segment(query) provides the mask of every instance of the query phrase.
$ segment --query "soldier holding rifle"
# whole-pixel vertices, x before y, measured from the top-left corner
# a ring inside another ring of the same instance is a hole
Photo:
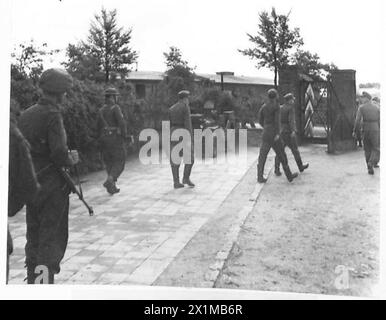
[[[66,93],[72,86],[72,77],[63,69],[49,69],[42,73],[39,85],[43,92],[43,96],[37,104],[24,111],[20,118],[19,125],[21,131],[31,146],[31,154],[41,189],[32,203],[27,204],[26,216],[27,228],[27,243],[25,249],[26,254],[27,280],[28,284],[34,284],[37,277],[37,270],[44,266],[48,272],[48,284],[54,284],[54,275],[60,273],[60,263],[64,256],[68,241],[69,195],[71,190],[61,172],[61,168],[75,165],[79,160],[77,151],[69,151],[60,106]]]

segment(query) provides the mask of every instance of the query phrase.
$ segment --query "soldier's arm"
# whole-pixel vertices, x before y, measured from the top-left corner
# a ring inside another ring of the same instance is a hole
[[[126,122],[124,118],[123,114],[119,106],[117,104],[114,108],[114,114],[120,128],[122,137],[124,137],[125,138],[127,134],[127,129]]]
[[[354,126],[353,132],[355,133],[358,130],[361,123],[363,117],[362,114],[362,109],[363,108],[359,107],[357,112],[355,121]]]
[[[290,111],[289,117],[289,121],[290,129],[292,133],[296,133],[296,126],[295,113],[295,109],[292,107]]]
[[[192,133],[192,129],[191,114],[189,106],[186,105],[185,107],[184,124],[186,129],[191,133]]]
[[[47,131],[48,137],[48,141],[50,152],[50,157],[54,164],[60,167],[66,166],[70,166],[74,164],[70,156],[69,155],[67,143],[67,137],[64,126],[62,117],[59,112],[54,112],[49,121]]]
[[[262,128],[263,126],[264,128],[264,114],[263,110],[264,108],[264,104],[260,109],[258,113],[258,121]]]

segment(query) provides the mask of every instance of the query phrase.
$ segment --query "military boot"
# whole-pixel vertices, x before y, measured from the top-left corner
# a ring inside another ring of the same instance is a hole
[[[112,177],[109,176],[103,185],[106,189],[108,193],[112,195],[120,191],[116,188],[115,183]]]
[[[171,167],[172,171],[174,186],[175,189],[183,188],[184,186],[184,185],[180,183],[179,176],[179,166],[172,165]]]
[[[295,173],[293,174],[290,169],[288,165],[287,166],[283,166],[284,171],[288,181],[291,182],[297,177],[298,177],[298,173]]]
[[[368,166],[368,174],[373,175],[374,175],[374,170],[372,165],[370,163]]]
[[[257,169],[257,182],[260,183],[264,183],[268,181],[266,180],[268,179],[264,178],[263,174],[263,170],[262,166],[259,166],[258,164]]]
[[[303,171],[309,168],[309,164],[307,162],[306,164],[302,164],[299,168],[300,173],[301,172],[305,172]]]
[[[283,174],[280,171],[280,162],[276,156],[275,159],[275,170],[274,172],[276,176],[280,176]]]
[[[190,179],[190,176],[192,168],[192,165],[190,164],[186,165],[185,165],[184,169],[183,184],[185,184],[192,188],[196,186],[195,185]]]

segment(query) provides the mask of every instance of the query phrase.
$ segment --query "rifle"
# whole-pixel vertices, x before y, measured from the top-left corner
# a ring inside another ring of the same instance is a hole
[[[80,185],[80,190],[77,189],[75,184],[70,175],[67,168],[60,168],[60,170],[59,170],[66,182],[70,189],[72,193],[74,193],[78,196],[79,200],[81,200],[88,210],[89,214],[89,216],[93,216],[94,214],[93,208],[89,206],[85,200],[84,199],[82,190]],[[76,170],[77,172],[77,167]]]

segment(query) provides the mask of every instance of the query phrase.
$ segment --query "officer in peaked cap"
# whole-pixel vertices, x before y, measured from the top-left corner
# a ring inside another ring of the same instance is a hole
[[[98,119],[98,123],[99,139],[103,158],[106,168],[107,178],[103,185],[109,194],[113,195],[121,190],[115,185],[117,181],[124,169],[126,157],[125,142],[127,131],[126,121],[118,104],[117,97],[119,93],[117,89],[113,87],[110,87],[105,90],[105,105],[99,110]]]
[[[296,126],[294,105],[295,101],[295,96],[291,93],[289,93],[284,96],[285,103],[280,108],[280,117],[281,127],[280,136],[283,142],[284,147],[288,146],[293,154],[298,167],[300,172],[302,172],[309,167],[309,164],[303,164],[298,148],[296,137]],[[277,176],[281,176],[280,167],[280,161],[277,155],[275,158],[275,173]]]
[[[378,164],[380,156],[380,110],[379,106],[371,102],[371,95],[364,91],[361,96],[363,103],[358,109],[352,135],[356,139],[356,133],[362,121],[363,121],[363,144],[368,172],[370,175],[374,175],[374,167],[378,167]]]
[[[186,90],[183,90],[178,93],[178,102],[169,108],[169,115],[171,130],[171,134],[177,129],[186,129],[190,134],[190,141],[185,141],[188,145],[190,152],[190,156],[186,157],[181,153],[179,155],[178,159],[174,159],[173,154],[173,149],[180,141],[171,141],[171,149],[170,160],[172,172],[174,187],[176,189],[183,188],[185,184],[191,187],[195,187],[194,183],[190,179],[191,171],[193,166],[194,160],[193,133],[191,117],[191,113],[189,103],[189,98],[190,92]],[[184,157],[184,159],[188,158],[187,162],[184,166],[184,171],[182,183],[180,182],[179,173],[179,168],[181,164],[181,157]]]
[[[80,160],[76,151],[69,152],[66,133],[64,128],[60,105],[66,92],[72,87],[72,77],[63,69],[50,69],[43,72],[39,84],[43,92],[43,96],[36,105],[29,108],[21,114],[19,121],[20,130],[31,146],[31,156],[41,188],[33,202],[28,203],[26,208],[27,242],[25,247],[28,284],[34,284],[37,276],[36,266],[46,266],[48,273],[48,280],[50,284],[54,283],[54,274],[60,273],[60,263],[65,253],[68,240],[69,189],[58,168],[72,166]]]
[[[259,112],[259,124],[263,127],[262,144],[260,149],[257,170],[257,181],[260,183],[264,183],[268,180],[264,176],[264,168],[267,156],[271,148],[273,148],[279,160],[282,165],[288,181],[292,182],[298,175],[297,173],[293,174],[289,168],[288,161],[280,136],[280,108],[278,100],[278,92],[274,89],[270,89],[268,92],[268,102],[262,106]]]

